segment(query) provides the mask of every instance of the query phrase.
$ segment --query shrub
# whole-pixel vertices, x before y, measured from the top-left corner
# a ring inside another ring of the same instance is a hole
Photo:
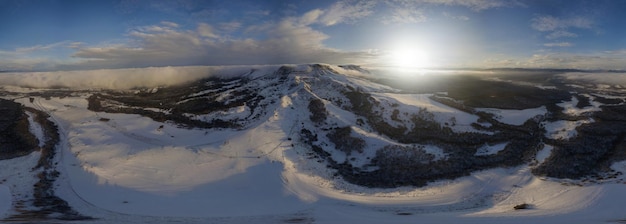
[[[514,206],[515,211],[516,210],[525,209],[530,209],[532,206],[530,204],[524,203],[522,204],[521,204]]]
[[[359,138],[351,136],[352,129],[348,126],[344,127],[336,128],[330,132],[327,136],[331,142],[335,143],[336,149],[344,152],[349,155],[354,150],[360,153],[362,153],[365,146],[365,141]]]
[[[309,103],[308,108],[311,113],[310,120],[316,123],[320,123],[327,119],[327,112],[325,106],[325,104],[319,99],[312,99]]]

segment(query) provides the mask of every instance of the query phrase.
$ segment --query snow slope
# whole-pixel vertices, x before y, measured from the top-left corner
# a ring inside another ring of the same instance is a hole
[[[533,108],[521,110],[509,110],[505,109],[485,108],[477,108],[476,111],[482,111],[494,114],[497,120],[503,123],[514,125],[521,125],[528,120],[538,115],[544,115],[548,112],[544,105],[538,108]]]
[[[385,93],[375,94],[375,95],[382,98],[386,98],[387,101],[392,102],[397,102],[401,104],[400,111],[417,111],[421,108],[423,108],[435,115],[435,121],[441,124],[450,123],[454,123],[452,130],[459,132],[479,132],[470,126],[470,125],[478,120],[478,116],[461,111],[430,99],[433,94],[407,94]],[[387,121],[391,123],[393,121]]]
[[[38,181],[35,176],[38,170],[32,170],[36,165],[41,153],[36,151],[28,155],[7,160],[0,160],[0,218],[7,217],[16,213],[15,208],[17,206],[26,206],[27,210],[29,205],[24,202],[33,200],[33,191],[32,186]]]
[[[12,203],[12,197],[11,192],[8,186],[2,185],[0,185],[0,217],[4,217],[7,212],[11,207]]]
[[[369,89],[374,97],[398,103],[399,110],[415,110],[425,108],[433,113],[438,122],[455,122],[454,131],[476,131],[470,126],[478,117],[432,101],[427,94],[398,94],[391,88],[367,82],[355,76],[341,76],[325,73],[318,76],[293,77],[293,82],[300,80],[296,89],[282,91],[280,101],[268,106],[268,113],[255,123],[242,130],[220,129],[184,129],[172,123],[158,122],[140,115],[97,113],[87,109],[86,94],[67,97],[35,98],[32,104],[27,98],[16,99],[22,104],[46,112],[58,126],[61,135],[60,152],[57,159],[61,173],[56,192],[79,212],[98,219],[79,223],[356,223],[568,223],[594,223],[615,222],[626,218],[623,212],[626,200],[623,178],[611,184],[580,186],[532,176],[528,165],[479,171],[454,180],[440,180],[421,188],[407,187],[387,189],[368,188],[351,184],[337,176],[322,163],[310,158],[305,146],[294,140],[302,127],[314,127],[309,120],[308,100],[312,97],[331,99],[340,97],[318,86],[348,83]],[[39,154],[34,153],[26,157],[0,161],[0,175],[7,180],[0,184],[0,218],[11,212],[9,201],[18,199],[16,192],[26,195],[30,177],[16,176],[11,169],[28,170],[28,161],[35,162]],[[504,123],[517,124],[545,112],[545,107],[521,111],[489,110],[501,116]],[[357,122],[355,115],[324,99],[330,123],[349,124]],[[367,137],[366,144],[374,149],[389,143],[389,139],[367,131],[368,127],[353,127],[353,134]],[[503,149],[506,143],[487,145],[477,155],[491,155]],[[366,151],[353,163],[365,164],[374,151]],[[338,161],[348,160],[347,154],[334,150],[332,157]],[[547,145],[537,158],[540,162],[548,156],[551,148]],[[513,206],[528,202],[532,208],[527,210],[514,210]],[[445,159],[440,149],[427,147],[428,152]],[[305,66],[296,68],[302,75],[314,71]],[[247,74],[251,77],[263,77],[262,71]],[[301,81],[312,78],[327,81],[315,84],[315,80]],[[616,164],[616,169],[626,169],[623,164]]]

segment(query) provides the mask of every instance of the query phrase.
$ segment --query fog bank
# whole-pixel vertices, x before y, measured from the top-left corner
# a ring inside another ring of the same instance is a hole
[[[626,73],[608,72],[594,72],[590,73],[567,73],[558,75],[568,80],[573,80],[584,81],[593,83],[598,84],[615,85],[619,85],[626,86]]]
[[[59,88],[82,89],[118,89],[147,88],[180,84],[205,78],[212,76],[219,76],[221,77],[242,75],[251,71],[255,66],[186,66],[184,67],[154,67],[144,68],[110,69],[71,71],[37,72],[28,72],[0,73],[0,86],[15,86],[31,88]],[[268,67],[266,66],[256,66],[257,67]]]

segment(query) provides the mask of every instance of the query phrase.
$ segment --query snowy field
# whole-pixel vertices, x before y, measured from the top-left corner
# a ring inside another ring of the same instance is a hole
[[[163,123],[138,115],[97,113],[87,109],[87,95],[45,99],[40,97],[15,99],[20,103],[48,113],[59,128],[61,137],[60,152],[56,158],[61,175],[55,184],[56,193],[80,213],[97,219],[73,223],[397,223],[626,223],[626,182],[620,177],[610,183],[586,185],[570,184],[566,181],[538,178],[531,174],[529,165],[480,171],[454,180],[441,180],[420,188],[408,187],[389,189],[374,189],[354,185],[332,175],[325,165],[307,157],[305,147],[290,140],[297,137],[298,125],[310,115],[306,107],[297,92],[283,97],[266,119],[243,130],[224,130],[184,129],[170,123]],[[0,162],[0,219],[14,213],[15,202],[32,198],[32,185],[36,180],[31,169],[39,157],[38,151],[26,156]],[[371,95],[402,103],[402,110],[414,110],[420,107],[427,107],[439,122],[456,121],[455,131],[472,131],[471,123],[477,121],[478,117],[433,101],[428,94],[401,94],[380,92]],[[546,107],[523,110],[479,109],[493,114],[503,123],[518,125],[535,116],[545,114]],[[575,135],[575,128],[588,120],[545,123],[549,138],[569,138]],[[337,107],[327,105],[330,119],[352,123],[356,118]],[[577,102],[573,99],[560,105],[566,113],[577,114],[597,110],[600,105],[592,101],[592,107],[580,109],[573,107]],[[491,155],[503,149],[507,143],[483,146],[476,155]],[[537,155],[536,161],[541,164],[550,154],[552,147],[547,144]],[[613,164],[613,169],[626,173],[626,162]],[[33,125],[30,130],[41,139],[41,127]],[[528,204],[530,209],[514,210],[515,205]],[[347,78],[341,82],[362,83],[361,79]],[[368,135],[367,131],[353,127],[359,135]],[[386,139],[376,139],[366,144],[378,144]],[[437,154],[437,148],[428,148],[429,153]],[[372,85],[367,87],[376,90],[384,87]],[[231,113],[244,113],[245,109],[231,111]]]
[[[58,182],[57,193],[80,212],[99,219],[87,223],[176,221],[201,223],[207,221],[234,223],[295,221],[323,223],[410,223],[418,221],[443,223],[456,222],[479,223],[603,223],[622,219],[626,196],[623,183],[583,186],[567,185],[534,177],[526,166],[505,169],[501,168],[474,173],[470,176],[448,181],[440,181],[423,188],[372,189],[351,185],[340,179],[331,179],[319,164],[305,159],[296,149],[290,150],[287,134],[282,129],[288,125],[279,116],[296,116],[288,110],[288,104],[277,110],[277,117],[246,131],[213,131],[181,129],[167,123],[159,123],[137,115],[95,113],[87,110],[86,99],[75,97],[46,99],[37,98],[32,104],[26,99],[17,100],[21,103],[50,113],[62,132],[62,150],[60,157],[62,175]],[[11,192],[22,186],[28,186],[28,178],[15,176],[8,167],[38,155],[24,157],[0,162],[3,177],[9,177],[0,187],[0,211],[6,214],[10,209]],[[529,203],[533,208],[525,210],[513,210],[514,205]],[[495,153],[501,146],[486,146],[484,154]],[[626,171],[626,165],[617,168]],[[99,118],[110,118],[106,122]]]

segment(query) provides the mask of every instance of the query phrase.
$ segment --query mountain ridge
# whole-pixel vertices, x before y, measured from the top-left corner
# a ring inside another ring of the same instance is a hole
[[[431,181],[468,175],[471,171],[531,163],[546,141],[542,123],[563,115],[557,104],[574,96],[567,91],[539,88],[486,80],[472,76],[447,77],[451,83],[464,82],[462,86],[451,87],[443,94],[404,94],[417,97],[429,104],[437,103],[475,117],[476,121],[467,123],[470,128],[460,132],[453,121],[458,117],[450,116],[444,121],[435,117],[443,114],[430,112],[427,104],[408,111],[405,105],[388,94],[400,94],[401,90],[373,83],[363,76],[342,75],[337,69],[344,69],[361,72],[366,70],[357,66],[334,66],[313,63],[312,65],[282,66],[273,71],[253,69],[237,77],[223,78],[210,78],[179,87],[164,87],[153,93],[143,91],[133,95],[93,94],[89,99],[89,109],[96,112],[141,114],[160,122],[169,121],[191,128],[232,128],[240,131],[269,118],[273,114],[282,98],[297,93],[310,114],[311,127],[302,127],[299,136],[289,136],[308,145],[317,157],[321,157],[345,179],[356,184],[373,187],[397,187],[407,185],[422,186]],[[541,106],[547,107],[548,113],[528,119],[522,125],[513,125],[500,122],[490,113],[475,110],[475,108],[520,109],[537,108]],[[393,150],[415,151],[409,157],[423,158],[434,156],[418,149],[423,146],[435,146],[442,149],[447,156],[447,160],[428,163],[405,161],[405,171],[399,171],[399,158],[387,158],[386,154],[398,154]],[[364,151],[366,137],[358,131],[375,133],[392,144],[369,150],[369,163],[352,164],[348,158]],[[584,169],[594,170],[590,166],[567,175],[546,171],[551,165],[543,165],[533,171],[538,174],[562,178],[575,178],[587,175]],[[505,148],[494,155],[472,156],[480,147],[507,143]],[[354,122],[345,122],[326,110],[329,105],[356,118]],[[345,153],[345,161],[338,161],[329,156],[336,151]],[[388,171],[360,172],[365,167],[382,167]],[[105,101],[112,106],[101,106]],[[386,165],[381,161],[394,161]],[[386,151],[389,153],[374,153],[378,151]],[[157,108],[148,110],[138,108]],[[559,140],[547,140],[554,143]]]
[[[11,216],[20,218],[32,214],[55,219],[64,218],[87,219],[98,216],[75,206],[85,202],[117,211],[120,203],[147,212],[152,199],[133,194],[131,202],[122,194],[101,198],[90,193],[95,189],[108,188],[114,192],[131,190],[172,196],[248,172],[276,172],[275,161],[283,165],[278,184],[305,201],[328,194],[341,198],[369,192],[373,195],[410,189],[419,193],[422,189],[437,189],[444,183],[472,183],[464,187],[492,185],[503,189],[512,184],[536,189],[522,181],[532,179],[567,185],[594,186],[623,182],[626,134],[626,93],[619,84],[587,83],[586,76],[576,79],[560,73],[523,74],[519,73],[406,73],[383,72],[354,66],[338,66],[322,64],[268,66],[229,70],[222,74],[196,75],[205,78],[175,84],[127,89],[80,89],[68,88],[38,89],[8,86],[0,90],[12,105],[24,107],[21,118],[38,115],[27,122],[33,127],[47,127],[44,133],[57,132],[58,142],[41,160],[46,167],[42,169],[36,161],[30,172],[42,174],[30,184],[39,196],[22,196],[25,204],[37,202],[31,210],[21,209]],[[485,200],[497,203],[511,199],[498,197],[505,193],[479,190],[479,196],[467,196],[470,201],[449,204],[448,209],[464,209],[490,206]],[[466,181],[488,173],[514,181],[497,182],[492,176],[488,183]],[[57,186],[64,186],[76,192],[68,196],[67,189]],[[517,170],[514,175],[500,170]],[[432,211],[444,207],[431,205]],[[71,201],[77,196],[88,198]],[[507,196],[518,191],[512,188]],[[36,153],[18,158],[34,157]]]

